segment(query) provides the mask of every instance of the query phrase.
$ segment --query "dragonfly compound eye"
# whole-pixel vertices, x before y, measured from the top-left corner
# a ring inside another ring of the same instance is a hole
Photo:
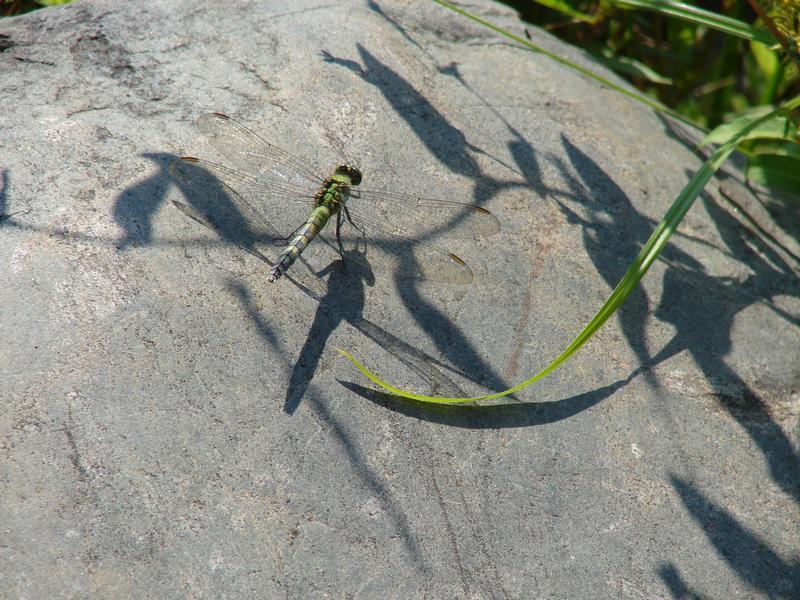
[[[337,167],[335,174],[340,175],[344,175],[350,179],[350,185],[356,186],[360,184],[362,180],[362,175],[359,169],[352,165],[348,164]]]

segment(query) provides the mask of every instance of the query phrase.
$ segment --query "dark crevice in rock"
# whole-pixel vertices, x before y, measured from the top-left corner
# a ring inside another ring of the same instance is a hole
[[[9,35],[5,34],[0,34],[0,52],[4,52],[12,48],[17,45],[15,41],[13,41]]]

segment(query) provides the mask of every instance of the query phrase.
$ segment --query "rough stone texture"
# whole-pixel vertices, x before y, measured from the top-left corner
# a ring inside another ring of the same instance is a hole
[[[475,393],[503,389],[536,371],[559,352],[595,313],[701,159],[692,149],[693,134],[608,89],[426,2],[113,2],[83,2],[0,21],[0,260],[3,282],[0,292],[0,596],[19,598],[91,597],[628,598],[796,598],[800,594],[798,432],[800,286],[797,214],[740,186],[736,171],[715,180],[624,310],[565,368],[504,406],[429,408],[376,395],[332,347],[347,347],[395,383],[426,391]],[[490,239],[445,243],[473,266],[479,280],[468,286],[424,284],[331,269],[331,293],[317,298],[285,281],[268,285],[265,266],[175,210],[170,200],[186,200],[165,171],[170,158],[185,153],[214,158],[191,124],[209,110],[227,111],[320,166],[357,158],[372,188],[405,183],[409,189],[483,204],[500,218],[504,230]],[[480,1],[470,9],[519,33],[523,27],[507,9]],[[595,69],[599,67],[540,31],[529,30],[537,43]]]

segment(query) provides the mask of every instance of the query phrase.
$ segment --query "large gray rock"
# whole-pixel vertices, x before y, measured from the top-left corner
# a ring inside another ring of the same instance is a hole
[[[797,597],[799,587],[798,391],[800,383],[797,218],[767,197],[757,199],[730,174],[714,181],[623,311],[564,369],[500,407],[428,407],[377,395],[333,347],[348,348],[394,383],[425,392],[473,394],[506,388],[541,368],[565,346],[602,304],[687,178],[702,163],[690,144],[696,136],[613,91],[427,2],[161,2],[82,2],[0,21],[0,212],[0,305],[0,595],[6,597],[203,597],[582,598]],[[321,245],[308,256],[325,273],[331,289],[266,283],[267,265],[234,246],[250,225],[244,220],[220,237],[173,207],[175,199],[203,213],[209,202],[175,186],[166,167],[173,157],[187,153],[222,161],[192,127],[197,116],[212,109],[229,113],[305,159],[328,169],[345,159],[358,160],[368,187],[387,187],[480,204],[498,216],[503,230],[490,238],[436,242],[472,264],[477,279],[470,285],[423,283],[332,264]],[[504,7],[473,1],[471,9],[518,32],[523,28]],[[599,71],[577,51],[534,29],[536,43]]]

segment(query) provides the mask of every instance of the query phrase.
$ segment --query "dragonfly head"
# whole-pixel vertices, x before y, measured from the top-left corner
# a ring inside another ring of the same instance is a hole
[[[347,164],[337,167],[334,173],[334,178],[347,185],[357,186],[361,183],[362,175],[359,169],[352,165]]]

